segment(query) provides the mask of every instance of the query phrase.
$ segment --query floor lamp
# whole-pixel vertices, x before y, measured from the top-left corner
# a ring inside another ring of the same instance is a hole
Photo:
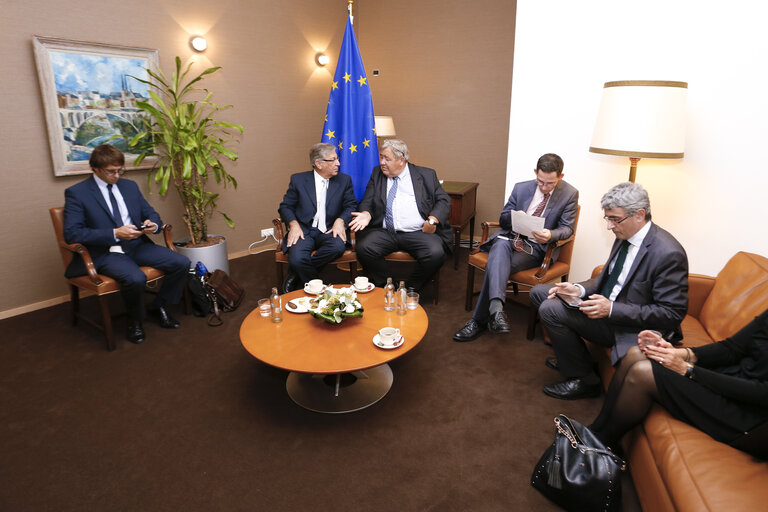
[[[687,82],[634,80],[605,82],[602,97],[589,151],[595,153],[630,157],[630,168],[629,181],[635,182],[637,164],[640,158],[683,158],[684,154],[687,86]]]
[[[375,116],[375,129],[377,137],[377,144],[382,138],[389,137],[394,137],[396,134],[392,116]]]

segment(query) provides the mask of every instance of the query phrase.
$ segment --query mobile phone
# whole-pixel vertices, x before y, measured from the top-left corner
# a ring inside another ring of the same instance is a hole
[[[136,229],[139,231],[143,231],[151,226],[150,224],[146,224],[144,225],[138,226]]]
[[[581,303],[582,303],[582,299],[579,297],[563,294],[557,292],[556,295],[566,306],[571,308],[578,309]]]

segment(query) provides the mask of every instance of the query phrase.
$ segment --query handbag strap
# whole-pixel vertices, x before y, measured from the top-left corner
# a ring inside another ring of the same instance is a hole
[[[582,442],[580,438],[577,441],[578,435],[574,430],[569,420],[567,424],[559,419],[561,417],[555,417],[554,422],[559,433],[568,439],[572,448],[584,452],[589,451],[608,456],[619,466],[621,471],[626,471],[626,462],[620,457],[611,451],[606,449],[589,447]],[[567,420],[569,418],[562,416]]]

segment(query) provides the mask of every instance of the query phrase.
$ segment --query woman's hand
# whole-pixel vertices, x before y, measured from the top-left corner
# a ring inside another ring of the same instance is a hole
[[[681,375],[685,375],[687,368],[687,362],[684,360],[687,353],[686,349],[679,349],[675,348],[667,341],[662,340],[654,345],[647,345],[644,352],[647,358],[656,361],[663,366]]]
[[[638,347],[645,355],[647,346],[653,345],[657,345],[660,341],[664,341],[659,331],[651,330],[642,330],[638,335]]]

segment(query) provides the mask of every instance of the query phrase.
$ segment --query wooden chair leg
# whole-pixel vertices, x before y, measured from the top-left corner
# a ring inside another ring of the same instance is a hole
[[[467,279],[467,283],[465,305],[465,310],[469,312],[472,308],[472,302],[474,291],[474,266],[468,264]]]
[[[357,263],[353,261],[348,263],[351,280],[353,283],[354,281],[358,275],[357,267]]]
[[[526,338],[529,340],[533,340],[535,335],[535,329],[538,318],[538,312],[537,308],[532,305],[529,306],[528,322]]]
[[[111,316],[108,303],[108,296],[103,295],[98,297],[100,309],[102,314],[102,323],[107,343],[107,350],[111,351],[115,350],[115,342]]]
[[[71,310],[71,320],[73,326],[77,325],[80,308],[79,295],[79,290],[77,286],[70,284]]]
[[[276,262],[276,267],[278,279],[277,285],[278,289],[278,291],[282,291],[282,285],[284,280],[283,271],[283,264],[279,262]]]
[[[439,299],[439,271],[440,273],[439,269],[438,272],[434,275],[433,280],[433,304],[437,306]]]

